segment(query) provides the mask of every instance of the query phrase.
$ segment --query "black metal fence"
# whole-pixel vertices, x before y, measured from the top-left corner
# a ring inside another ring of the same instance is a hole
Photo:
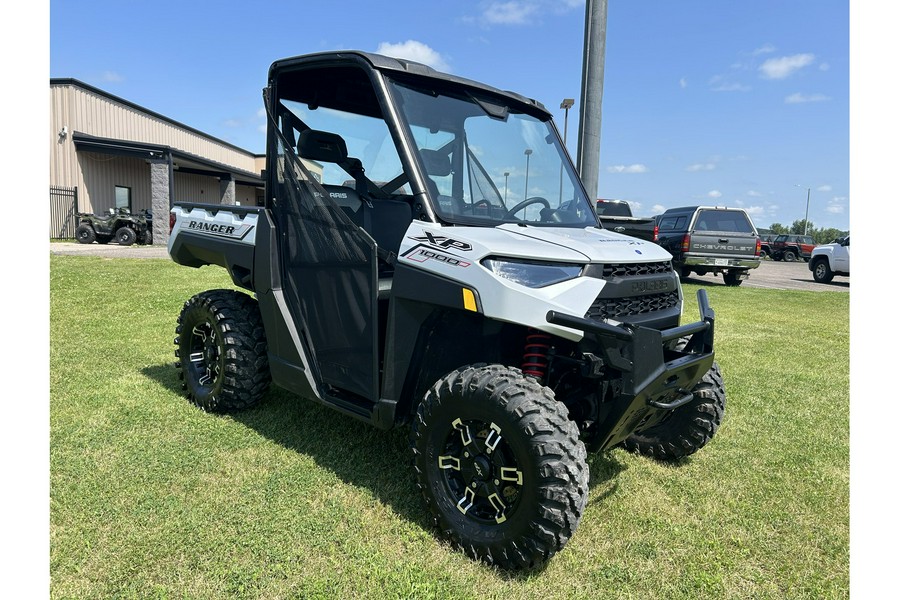
[[[50,239],[74,239],[77,224],[76,215],[78,208],[77,187],[66,187],[50,186]]]

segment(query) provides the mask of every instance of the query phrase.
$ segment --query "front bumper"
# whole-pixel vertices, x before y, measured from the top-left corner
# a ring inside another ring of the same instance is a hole
[[[622,392],[613,402],[609,412],[603,422],[597,424],[595,437],[599,442],[598,449],[606,449],[617,445],[639,428],[659,418],[665,413],[689,402],[693,397],[691,390],[712,366],[715,356],[713,347],[715,314],[709,305],[706,291],[702,289],[697,292],[701,321],[664,330],[626,324],[618,326],[551,311],[546,316],[547,322],[584,331],[586,339],[599,349],[603,366],[621,373]],[[688,337],[688,343],[678,351],[665,349],[664,343]]]

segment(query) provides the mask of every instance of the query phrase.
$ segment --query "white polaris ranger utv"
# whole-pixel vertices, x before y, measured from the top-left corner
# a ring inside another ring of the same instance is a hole
[[[410,423],[414,471],[439,530],[471,556],[509,569],[538,567],[564,546],[579,524],[588,495],[587,453],[619,446],[660,459],[678,459],[703,447],[716,432],[724,413],[725,392],[713,351],[713,315],[702,289],[698,294],[700,321],[681,325],[682,292],[668,252],[659,246],[602,229],[547,110],[536,101],[406,61],[352,50],[288,58],[272,64],[263,98],[269,117],[265,203],[261,208],[179,203],[172,210],[169,254],[178,263],[194,267],[211,264],[226,267],[234,283],[253,295],[223,289],[201,293],[186,302],[177,323],[176,357],[188,398],[207,411],[228,411],[255,405],[264,395],[270,382],[383,429]]]

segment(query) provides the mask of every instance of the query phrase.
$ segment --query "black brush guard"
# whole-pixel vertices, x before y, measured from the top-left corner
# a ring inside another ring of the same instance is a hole
[[[603,366],[621,372],[623,388],[603,422],[597,424],[595,438],[601,443],[596,447],[601,450],[617,445],[639,428],[649,426],[660,419],[665,413],[689,402],[693,397],[691,390],[711,367],[715,357],[713,348],[715,312],[710,308],[706,291],[702,289],[697,292],[701,321],[664,330],[659,330],[628,324],[618,326],[553,311],[549,311],[546,316],[547,322],[584,332],[586,345],[598,348]],[[688,337],[688,343],[679,350],[666,350],[664,343]]]

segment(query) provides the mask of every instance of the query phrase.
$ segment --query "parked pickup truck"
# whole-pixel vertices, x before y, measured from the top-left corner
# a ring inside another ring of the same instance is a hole
[[[626,201],[618,200],[599,199],[596,203],[596,211],[602,226],[607,229],[633,237],[653,242],[657,241],[657,234],[658,230],[655,217],[645,218],[638,218],[633,216],[630,206]]]
[[[759,266],[761,244],[759,235],[748,214],[742,209],[719,207],[691,206],[670,209],[659,216],[658,243],[672,254],[674,267],[684,279],[693,272],[700,276],[710,273],[721,273],[726,286],[737,286],[748,277],[749,271]]]
[[[812,251],[810,260],[808,265],[815,281],[821,283],[830,283],[835,275],[850,276],[849,235],[836,242],[815,247]]]

